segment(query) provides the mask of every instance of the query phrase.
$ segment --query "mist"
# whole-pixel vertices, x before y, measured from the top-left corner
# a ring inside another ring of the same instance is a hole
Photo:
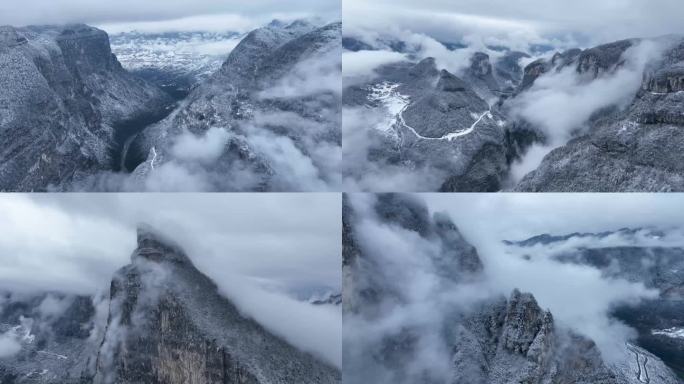
[[[362,191],[368,191],[387,192],[404,190],[427,191],[438,189],[445,177],[442,171],[429,167],[416,167],[412,169],[400,163],[393,163],[385,159],[374,156],[373,152],[387,144],[393,139],[373,128],[386,122],[385,112],[381,110],[362,107],[348,107],[343,107],[342,129],[344,140],[342,149],[344,161],[341,166],[345,191],[351,192]]]
[[[642,40],[625,51],[622,56],[624,63],[613,71],[601,74],[595,79],[587,78],[587,74],[579,74],[573,65],[557,70],[551,70],[537,79],[532,87],[514,98],[509,105],[511,116],[526,120],[542,131],[547,140],[544,144],[536,144],[529,149],[525,155],[511,166],[511,176],[513,183],[517,183],[525,175],[538,167],[544,156],[554,149],[565,144],[574,136],[586,130],[586,125],[594,114],[606,108],[615,107],[622,109],[628,106],[641,86],[644,71],[650,62],[658,59],[666,47],[664,43],[650,40]]]
[[[466,239],[477,248],[485,266],[485,270],[492,289],[507,294],[514,288],[533,293],[541,308],[548,308],[558,323],[593,339],[606,359],[610,361],[620,357],[625,341],[634,339],[636,331],[609,317],[610,310],[619,304],[635,304],[641,300],[657,297],[659,291],[645,288],[642,283],[632,283],[625,280],[605,278],[598,269],[587,266],[564,264],[555,260],[551,256],[563,250],[586,247],[629,246],[683,246],[680,220],[675,212],[684,204],[682,196],[657,196],[646,194],[633,194],[615,199],[615,195],[577,194],[520,194],[479,195],[461,194],[454,196],[427,195],[426,200],[431,211],[447,211]],[[620,228],[656,228],[665,230],[668,235],[659,239],[642,234],[628,239],[618,235],[601,239],[589,237],[559,245],[520,249],[504,246],[503,240],[519,240],[546,233],[561,235],[577,232],[615,231]]]

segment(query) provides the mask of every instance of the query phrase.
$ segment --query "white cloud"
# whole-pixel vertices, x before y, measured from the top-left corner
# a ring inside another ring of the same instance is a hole
[[[566,234],[577,232],[597,232],[625,227],[657,226],[661,227],[681,226],[680,209],[684,204],[683,196],[638,194],[620,196],[588,194],[421,194],[414,197],[425,200],[431,212],[443,211],[449,214],[467,241],[475,246],[484,264],[484,281],[473,284],[453,284],[439,275],[430,261],[439,250],[438,240],[421,238],[414,232],[380,223],[364,208],[373,195],[350,195],[361,221],[356,225],[357,245],[382,268],[372,271],[371,281],[382,285],[386,300],[368,320],[351,314],[345,318],[345,357],[350,358],[350,367],[363,367],[368,356],[362,352],[379,347],[381,338],[409,329],[417,329],[417,345],[424,345],[411,360],[417,375],[425,371],[441,380],[449,373],[439,366],[450,362],[451,353],[440,336],[430,337],[430,330],[442,329],[442,321],[460,308],[469,308],[471,303],[483,298],[501,294],[508,296],[514,288],[532,293],[542,308],[551,310],[558,327],[568,327],[594,340],[607,360],[624,359],[624,342],[635,337],[635,331],[610,317],[610,311],[617,305],[657,297],[658,291],[645,288],[643,284],[604,277],[600,271],[591,267],[559,263],[548,256],[563,249],[543,246],[518,250],[504,245],[501,240],[518,240],[545,233]],[[680,233],[660,239],[639,235],[630,240],[616,235],[599,240],[587,238],[562,247],[605,246],[630,244],[653,245],[684,245],[684,240]],[[394,382],[391,377],[381,377],[373,382]],[[530,261],[520,257],[523,253],[532,255]]]
[[[317,286],[340,287],[339,267],[339,196],[324,194],[161,194],[147,193],[143,194],[53,194],[41,196],[9,195],[0,197],[0,229],[5,235],[0,238],[0,253],[4,261],[0,264],[0,290],[29,291],[53,290],[90,294],[107,285],[114,271],[129,262],[130,255],[136,245],[135,228],[139,222],[147,222],[183,245],[197,266],[211,276],[229,265],[232,272],[286,289]]]
[[[333,45],[332,49],[301,61],[282,78],[278,80],[267,89],[261,92],[260,96],[264,98],[283,98],[305,97],[314,95],[325,92],[330,92],[338,96],[342,94],[341,69],[341,63],[340,59],[341,47]]]
[[[519,181],[525,174],[538,166],[545,155],[553,149],[566,143],[577,131],[581,131],[594,113],[604,108],[612,106],[625,107],[631,102],[642,83],[644,69],[649,62],[658,58],[664,49],[664,45],[653,41],[645,40],[628,49],[622,56],[625,61],[624,65],[612,72],[608,71],[593,80],[577,73],[575,66],[569,66],[559,71],[553,70],[539,77],[532,87],[512,100],[510,104],[512,116],[521,117],[530,122],[544,133],[548,141],[543,145],[534,145],[523,158],[512,166],[511,175],[514,183]]]
[[[442,0],[430,0],[419,2],[408,0],[391,1],[385,0],[370,2],[359,0],[346,0],[344,8],[345,28],[352,34],[359,29],[367,28],[385,30],[397,26],[419,33],[424,33],[444,41],[456,41],[465,36],[474,35],[479,36],[488,44],[502,43],[516,49],[522,48],[531,43],[548,43],[565,46],[579,42],[584,45],[593,45],[633,37],[647,37],[684,32],[679,16],[683,12],[682,3],[677,0],[661,0],[656,3],[646,0],[609,0],[598,2],[590,0],[581,0],[570,2],[549,2],[541,0],[526,0],[514,2],[503,0],[461,0],[457,2]]]
[[[0,359],[5,358],[11,357],[18,353],[21,349],[21,344],[17,340],[15,336],[12,331],[4,333],[0,333]]]
[[[241,28],[248,28],[256,23],[263,24],[274,18],[290,19],[294,17],[309,16],[316,16],[328,19],[339,18],[341,3],[337,0],[293,0],[286,2],[275,0],[242,1],[234,0],[197,0],[192,2],[185,0],[147,0],[143,1],[133,0],[105,1],[77,0],[37,0],[23,1],[10,0],[0,2],[0,24],[20,25],[37,24],[58,24],[78,22],[111,26],[111,28],[126,29],[125,25],[132,25],[138,28],[157,31],[166,30],[183,30],[190,28],[201,31],[205,27],[209,30],[235,30]]]
[[[406,60],[405,55],[397,52],[387,51],[376,51],[363,50],[356,52],[343,52],[342,54],[343,72],[345,77],[355,77],[359,76],[364,77],[372,77],[375,69],[383,65]]]
[[[634,336],[634,331],[608,317],[610,310],[615,304],[635,302],[643,298],[651,298],[657,295],[657,291],[647,289],[641,284],[603,278],[599,271],[590,267],[562,264],[549,258],[550,248],[538,249],[539,256],[527,262],[502,244],[501,240],[520,240],[544,233],[561,235],[577,232],[598,232],[626,227],[635,228],[652,226],[666,228],[681,225],[678,207],[684,206],[684,198],[680,196],[638,194],[622,195],[618,198],[612,194],[515,194],[479,195],[475,194],[427,195],[426,200],[431,210],[448,212],[466,239],[475,246],[482,257],[489,280],[494,288],[504,293],[516,288],[533,293],[541,306],[550,309],[560,324],[570,327],[594,339],[606,357],[610,359],[622,348],[624,341]],[[611,238],[603,241],[619,244],[618,239]],[[535,249],[524,249],[534,255]]]
[[[137,223],[145,222],[183,246],[198,269],[210,277],[240,310],[295,346],[315,354],[337,367],[341,365],[341,311],[337,308],[312,305],[294,298],[306,298],[326,290],[341,291],[340,261],[341,249],[341,230],[340,195],[332,194],[89,194],[7,195],[0,197],[0,248],[0,290],[30,294],[44,291],[97,295],[98,317],[106,306],[99,295],[108,288],[113,273],[128,262],[135,245]],[[69,305],[69,301],[49,294],[38,307],[43,316],[55,316]],[[0,335],[0,358],[18,352],[17,342],[9,335]]]
[[[201,136],[199,136],[187,131],[177,137],[171,149],[172,154],[178,159],[183,160],[197,161],[210,163],[216,161],[223,151],[230,135],[226,129],[216,127],[212,127]]]

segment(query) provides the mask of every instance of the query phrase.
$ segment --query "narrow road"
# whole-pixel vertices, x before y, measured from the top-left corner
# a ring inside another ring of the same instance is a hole
[[[634,354],[636,363],[636,372],[635,372],[637,380],[641,383],[647,384],[650,383],[650,379],[647,366],[648,362],[648,356],[642,354],[636,349],[629,344],[626,344],[627,348]]]

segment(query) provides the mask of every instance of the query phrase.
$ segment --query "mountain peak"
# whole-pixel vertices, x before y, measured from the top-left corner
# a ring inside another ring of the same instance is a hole
[[[131,257],[134,262],[139,257],[156,262],[168,262],[185,265],[192,265],[184,250],[176,243],[163,235],[151,226],[145,223],[140,223],[137,228],[137,242],[138,246]]]

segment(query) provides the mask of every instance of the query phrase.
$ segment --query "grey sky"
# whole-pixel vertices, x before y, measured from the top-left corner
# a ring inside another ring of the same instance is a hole
[[[245,30],[265,22],[275,17],[287,18],[306,16],[317,16],[325,19],[339,17],[340,11],[340,0],[253,0],[249,1],[231,0],[128,0],[106,1],[84,0],[5,0],[0,3],[0,24],[18,25],[41,24],[57,24],[77,22],[99,25],[124,24],[138,22],[165,22],[160,24],[169,27],[176,23],[183,25],[187,24],[187,20],[196,20],[197,29],[209,28],[216,29],[221,19],[225,21],[225,30]]]
[[[0,264],[0,288],[31,290],[49,289],[88,293],[106,288],[113,272],[127,263],[135,245],[135,227],[138,222],[147,222],[180,243],[201,270],[219,282],[238,276],[278,289],[296,289],[319,286],[340,287],[340,197],[333,194],[206,194],[50,194],[46,195],[0,195],[0,254],[3,260]]]
[[[403,28],[428,34],[436,38],[449,41],[457,40],[458,36],[475,35],[488,39],[493,43],[497,40],[504,42],[530,41],[535,43],[560,38],[582,41],[593,44],[631,37],[643,37],[684,32],[681,16],[684,12],[684,3],[678,0],[576,0],[572,1],[524,0],[513,1],[503,0],[427,0],[423,1],[401,0],[382,0],[371,2],[360,0],[345,0],[343,12],[346,27],[350,30],[360,27],[369,27],[379,29]]]

